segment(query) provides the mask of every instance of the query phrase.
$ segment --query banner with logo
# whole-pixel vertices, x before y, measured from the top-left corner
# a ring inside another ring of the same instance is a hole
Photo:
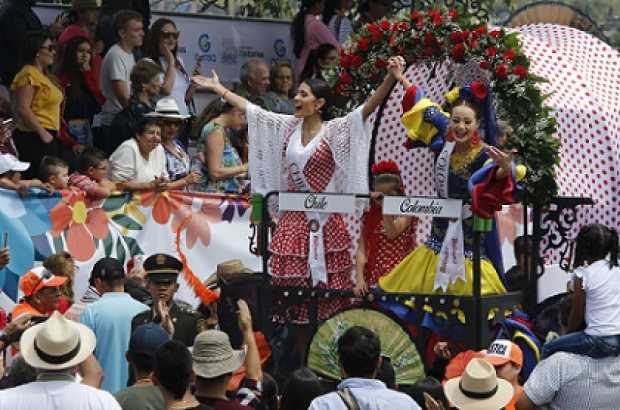
[[[125,265],[136,256],[161,252],[185,259],[194,276],[181,275],[178,298],[194,304],[198,301],[189,283],[206,280],[216,269],[217,264],[232,259],[239,259],[247,266],[256,270],[261,269],[261,259],[250,253],[248,239],[250,235],[249,216],[251,212],[248,199],[244,197],[206,194],[193,194],[175,191],[115,194],[104,201],[92,202],[81,192],[68,192],[61,194],[34,193],[22,199],[15,191],[0,190],[0,229],[7,240],[10,253],[10,263],[0,273],[0,286],[2,290],[1,307],[8,311],[19,297],[18,288],[19,278],[32,267],[41,263],[47,256],[60,251],[67,251],[76,261],[78,269],[75,276],[74,291],[78,298],[86,290],[92,266],[105,255],[119,258]]]
[[[263,58],[269,63],[277,61],[292,61],[294,57],[290,32],[290,23],[285,22],[237,19],[213,16],[191,15],[170,15],[163,13],[153,13],[152,21],[164,16],[174,21],[177,28],[181,33],[179,40],[179,53],[185,63],[188,70],[192,70],[199,59],[202,63],[202,74],[209,75],[214,69],[223,82],[239,82],[240,66],[249,59],[257,57]],[[35,10],[45,25],[51,23],[62,10],[58,7],[36,7]]]

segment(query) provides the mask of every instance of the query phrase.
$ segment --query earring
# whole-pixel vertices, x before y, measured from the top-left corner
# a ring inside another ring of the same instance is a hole
[[[480,144],[480,135],[477,129],[473,134],[471,138],[471,142],[473,145],[477,145]]]
[[[449,130],[446,136],[446,140],[449,142],[453,142],[454,140],[454,132],[453,130]]]

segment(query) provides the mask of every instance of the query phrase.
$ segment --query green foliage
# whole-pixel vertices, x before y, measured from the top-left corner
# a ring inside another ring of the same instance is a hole
[[[523,54],[518,34],[507,35],[503,29],[489,30],[485,21],[481,21],[479,16],[437,9],[424,12],[402,13],[392,19],[366,25],[353,35],[347,49],[341,51],[339,67],[328,74],[328,82],[335,87],[336,92],[348,98],[348,104],[344,109],[349,110],[363,103],[371,91],[377,87],[386,74],[387,59],[394,55],[402,55],[409,64],[436,64],[451,59],[458,63],[477,62],[483,70],[487,70],[491,79],[491,87],[496,97],[498,115],[509,122],[515,130],[513,139],[509,141],[509,147],[517,151],[517,161],[527,166],[528,171],[524,184],[526,191],[525,202],[544,205],[558,193],[554,175],[559,162],[559,141],[555,136],[557,126],[550,107],[545,106],[545,98],[535,85],[546,80],[528,73],[529,59]]]

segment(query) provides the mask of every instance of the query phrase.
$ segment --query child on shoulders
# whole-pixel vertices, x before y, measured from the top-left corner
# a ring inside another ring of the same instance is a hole
[[[618,263],[619,240],[617,230],[600,224],[591,224],[582,227],[577,236],[575,250],[573,288],[573,303],[568,322],[567,332],[573,332],[545,344],[542,353],[543,359],[558,351],[569,352],[599,358],[620,355],[620,270]],[[584,320],[586,324],[585,330],[579,332]]]

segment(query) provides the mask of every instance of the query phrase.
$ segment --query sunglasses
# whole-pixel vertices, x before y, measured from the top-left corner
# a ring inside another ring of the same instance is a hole
[[[161,35],[162,38],[167,39],[173,39],[178,40],[179,36],[180,36],[180,32],[162,32]]]

